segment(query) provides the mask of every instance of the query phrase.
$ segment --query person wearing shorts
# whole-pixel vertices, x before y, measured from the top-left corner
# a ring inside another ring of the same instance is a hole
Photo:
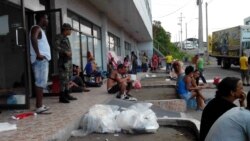
[[[44,29],[48,26],[48,19],[46,14],[42,13],[38,13],[35,17],[37,25],[32,26],[30,33],[30,54],[31,62],[35,80],[35,84],[36,102],[36,112],[38,113],[42,113],[50,109],[49,108],[49,107],[43,105],[43,89],[47,87],[48,74],[49,66],[49,62],[51,58],[50,46],[47,39]]]
[[[120,87],[119,84],[117,84],[113,86],[109,89],[108,90],[109,95],[110,94],[114,94],[120,91]],[[132,86],[132,82],[128,82],[127,87],[126,85],[126,89],[127,91],[131,90]]]
[[[129,100],[133,100],[135,101],[136,99],[132,97],[129,93],[129,92],[132,88],[132,82],[130,80],[130,76],[128,75],[126,75],[126,68],[123,64],[119,64],[121,65],[118,65],[117,70],[113,70],[107,81],[107,90],[109,94],[114,94],[118,92],[117,96],[116,97],[120,99]]]

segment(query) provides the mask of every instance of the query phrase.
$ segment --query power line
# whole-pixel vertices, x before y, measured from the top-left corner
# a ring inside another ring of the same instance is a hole
[[[161,18],[166,17],[175,13],[182,9],[192,2],[193,1],[191,1],[187,2],[187,3],[176,10],[172,12],[170,12],[169,14],[162,16],[156,18]]]

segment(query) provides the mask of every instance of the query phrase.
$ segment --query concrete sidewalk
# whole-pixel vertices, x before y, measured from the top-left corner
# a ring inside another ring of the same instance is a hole
[[[24,119],[18,120],[14,120],[10,117],[19,112],[31,111],[34,110],[35,100],[33,97],[31,100],[31,107],[29,110],[15,111],[12,110],[8,111],[3,111],[0,115],[0,122],[7,122],[12,123],[17,125],[17,130],[7,131],[0,133],[1,141],[11,141],[15,140],[22,141],[36,141],[67,140],[70,136],[71,130],[78,128],[80,120],[84,113],[86,113],[90,107],[96,104],[113,104],[121,106],[125,106],[131,105],[131,102],[117,100],[114,95],[107,94],[106,89],[106,83],[101,87],[95,88],[91,88],[90,87],[91,91],[87,93],[73,93],[72,95],[79,99],[75,101],[72,101],[68,104],[63,104],[58,102],[58,97],[44,97],[44,104],[50,106],[52,114],[46,115],[41,114],[36,116],[31,116]],[[159,117],[181,117],[180,113],[173,112],[169,112],[161,109],[154,106],[153,109]],[[138,74],[139,78],[142,74]]]
[[[7,131],[0,133],[1,141],[11,141],[15,140],[22,141],[36,141],[59,140],[66,140],[70,135],[70,131],[77,128],[80,120],[83,114],[86,113],[91,106],[97,104],[106,103],[111,100],[114,96],[106,93],[106,86],[105,83],[102,87],[96,88],[91,88],[90,87],[91,91],[87,93],[73,93],[72,95],[79,99],[75,101],[72,101],[68,104],[58,103],[58,97],[44,97],[44,104],[50,107],[52,114],[46,115],[41,114],[36,116],[31,116],[24,119],[18,120],[14,120],[10,117],[19,112],[23,112],[30,111],[34,110],[35,100],[33,97],[31,100],[31,107],[29,110],[15,111],[11,110],[7,111],[3,111],[0,115],[0,122],[7,122],[12,123],[17,125],[17,130]]]

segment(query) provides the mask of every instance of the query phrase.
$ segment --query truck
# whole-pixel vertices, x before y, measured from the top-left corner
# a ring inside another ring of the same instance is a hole
[[[242,26],[238,26],[225,29],[213,32],[212,33],[212,43],[211,41],[212,51],[210,52],[210,56],[215,57],[216,57],[218,66],[219,64],[223,68],[228,69],[230,68],[232,64],[237,66],[238,64],[239,66],[239,59],[242,55],[243,52],[247,54],[248,58],[250,55],[250,25],[240,25]]]

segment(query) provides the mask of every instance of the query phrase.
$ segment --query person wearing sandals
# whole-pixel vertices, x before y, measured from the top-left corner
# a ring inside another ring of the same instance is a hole
[[[49,70],[49,62],[51,59],[50,45],[49,44],[44,30],[48,25],[48,18],[46,14],[44,13],[37,13],[35,17],[37,25],[32,26],[29,37],[30,41],[30,56],[32,68],[34,75],[35,83],[36,103],[36,113],[42,113],[50,109],[48,107],[44,105],[43,104],[43,89],[47,87],[48,74]]]

